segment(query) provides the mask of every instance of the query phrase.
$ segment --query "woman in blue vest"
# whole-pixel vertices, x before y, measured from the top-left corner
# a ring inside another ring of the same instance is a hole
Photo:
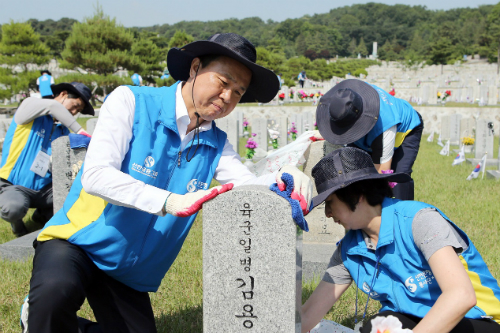
[[[321,282],[302,308],[302,332],[307,332],[318,323],[353,282],[357,285],[355,318],[358,319],[357,310],[364,311],[361,319],[365,319],[367,303],[371,299],[380,302],[382,307],[376,316],[395,316],[402,322],[403,328],[412,329],[414,333],[425,332],[500,332],[500,288],[470,238],[438,209],[423,202],[393,199],[390,182],[407,182],[410,178],[406,173],[379,174],[367,153],[357,148],[347,147],[336,150],[323,158],[312,170],[318,194],[313,200],[313,207],[325,202],[325,214],[348,230],[344,238],[339,242]],[[358,288],[368,296],[366,304],[358,304]],[[371,331],[371,320],[360,331],[364,333]]]
[[[234,33],[212,35],[208,40],[196,41],[182,47],[170,49],[167,57],[170,75],[179,82],[169,87],[121,86],[111,93],[101,108],[99,118],[82,168],[75,180],[61,210],[54,215],[37,237],[29,296],[23,305],[21,318],[24,332],[28,332],[28,325],[38,332],[129,332],[145,333],[156,332],[155,319],[148,292],[155,292],[177,256],[202,204],[220,194],[244,183],[272,185],[283,172],[293,174],[295,187],[292,196],[299,198],[306,213],[312,197],[312,182],[295,167],[286,166],[278,173],[257,178],[242,164],[239,156],[228,141],[226,133],[216,127],[215,120],[229,115],[239,102],[270,102],[279,91],[279,82],[273,72],[256,64],[257,56],[255,48],[248,40]],[[87,298],[98,324],[77,318],[77,313]],[[208,189],[213,178],[223,185]]]
[[[423,129],[423,122],[421,116],[408,102],[394,97],[379,87],[354,79],[349,79],[339,83],[331,89],[320,99],[316,113],[318,128],[322,136],[329,142],[333,144],[354,146],[363,149],[370,154],[378,172],[402,172],[411,176],[412,168],[417,156]],[[414,184],[411,180],[406,183],[397,185],[393,191],[396,198],[404,200],[414,200]]]
[[[38,87],[38,89],[43,99],[44,98],[52,99],[54,96],[53,92],[51,88],[51,85],[55,84],[54,80],[51,74],[48,70],[42,70],[41,72],[41,76],[37,79],[36,83]]]

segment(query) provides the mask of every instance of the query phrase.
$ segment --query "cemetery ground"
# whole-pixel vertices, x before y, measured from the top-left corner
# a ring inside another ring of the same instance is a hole
[[[494,277],[500,280],[500,234],[500,183],[490,179],[481,180],[481,176],[477,179],[470,181],[465,180],[475,166],[465,163],[455,167],[451,166],[455,155],[445,156],[439,155],[440,147],[435,143],[428,143],[426,134],[422,139],[420,152],[414,167],[415,191],[416,200],[424,201],[438,207],[453,221],[468,234],[481,253]],[[157,325],[158,332],[202,332],[203,319],[202,314],[203,282],[202,263],[202,211],[198,216],[177,259],[165,277],[157,293],[150,294]],[[19,332],[19,312],[20,306],[29,289],[32,263],[32,259],[21,262],[0,261],[0,269],[2,276],[0,283],[0,332]],[[355,288],[353,284],[327,315],[327,319],[335,321],[352,328],[354,323]],[[0,243],[15,239],[8,223],[0,221]],[[316,280],[303,285],[303,303],[308,298],[320,280],[319,275]],[[79,316],[94,320],[90,306],[86,302],[79,312]],[[366,300],[364,293],[359,291],[358,313],[362,314]],[[377,301],[370,300],[368,308],[367,317],[379,310]],[[244,153],[245,138],[240,141],[240,152]],[[498,139],[495,139],[494,152],[498,152]],[[79,118],[80,123],[84,124],[88,118]],[[472,157],[472,153],[465,156]]]

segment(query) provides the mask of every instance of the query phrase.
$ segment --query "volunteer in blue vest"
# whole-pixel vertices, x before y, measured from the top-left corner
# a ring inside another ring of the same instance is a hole
[[[355,79],[348,79],[337,84],[320,99],[316,113],[316,118],[319,130],[324,139],[333,144],[343,145],[347,144],[363,149],[371,155],[376,168],[380,172],[402,172],[411,176],[413,166],[418,154],[423,128],[423,122],[419,113],[406,101],[392,96],[381,88]],[[404,200],[414,200],[414,183],[411,179],[408,183],[396,185],[393,192],[396,198]]]
[[[390,182],[405,182],[411,178],[407,173],[379,174],[375,168],[369,154],[357,148],[345,147],[334,151],[323,158],[313,167],[312,172],[318,194],[313,200],[313,207],[325,202],[325,215],[348,230],[333,254],[321,282],[302,308],[302,332],[307,332],[319,322],[353,282],[357,285],[356,295],[355,316],[361,324],[365,318],[367,305],[370,299],[381,303],[380,312],[373,317],[393,315],[402,322],[403,328],[412,329],[414,333],[451,332],[500,332],[500,288],[470,238],[436,207],[422,202],[393,199]],[[358,304],[358,289],[368,295],[366,303]],[[371,321],[367,321],[360,332],[367,333],[371,331]]]
[[[142,80],[143,82],[142,76],[137,73],[134,73],[131,77],[133,84],[133,85],[137,86],[141,86],[142,84]]]
[[[283,166],[279,172],[258,178],[243,165],[224,132],[216,127],[214,120],[229,115],[239,102],[268,102],[274,98],[279,88],[279,82],[273,72],[256,64],[256,49],[250,42],[237,34],[226,33],[213,35],[208,40],[196,41],[179,48],[171,48],[167,56],[170,74],[178,82],[168,88],[121,86],[111,93],[100,110],[100,115],[81,171],[76,178],[62,209],[48,222],[37,238],[29,294],[22,308],[22,321],[25,331],[36,332],[83,332],[97,328],[104,332],[156,332],[155,321],[148,293],[157,290],[164,276],[176,258],[202,204],[235,186],[252,183],[270,185],[276,181],[282,188],[281,174],[285,172],[293,175],[295,196],[306,214],[312,197],[312,181],[295,167]],[[76,316],[86,297],[98,323],[92,323]],[[223,185],[208,189],[213,178]]]
[[[2,160],[0,166],[0,217],[11,224],[13,233],[17,236],[21,236],[29,232],[22,221],[29,208],[36,208],[31,219],[42,227],[53,215],[52,175],[51,168],[51,142],[61,136],[68,135],[70,130],[76,133],[88,135],[77,122],[74,117],[78,112],[93,115],[94,111],[89,102],[91,93],[88,87],[81,83],[74,82],[52,85],[51,87],[56,96],[53,100],[30,97],[26,98],[15,112],[4,142]]]
[[[41,72],[41,76],[37,79],[36,83],[38,87],[38,89],[42,97],[43,98],[47,98],[51,99],[54,97],[53,93],[51,89],[51,85],[55,84],[54,80],[51,74],[48,70],[42,70]]]

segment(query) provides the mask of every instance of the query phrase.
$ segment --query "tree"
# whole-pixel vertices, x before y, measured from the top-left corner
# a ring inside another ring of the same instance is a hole
[[[360,55],[364,56],[368,55],[368,51],[364,41],[363,37],[361,37],[360,41],[356,49],[355,48],[355,53],[358,54],[362,54]]]
[[[75,23],[70,36],[67,38],[62,56],[61,68],[82,69],[90,74],[94,74],[92,84],[102,88],[104,96],[110,90],[116,87],[117,80],[114,74],[121,70],[125,70],[140,73],[147,77],[154,75],[157,68],[154,59],[159,59],[157,47],[151,41],[134,40],[133,33],[122,26],[117,24],[115,20],[104,14],[101,8],[97,8],[93,17],[87,18],[81,23]],[[126,83],[132,83],[129,79]]]
[[[354,56],[357,47],[356,40],[355,38],[352,38],[350,43],[347,49],[349,55]]]
[[[499,3],[493,7],[487,18],[486,33],[490,40],[491,40],[492,46],[495,45],[497,50],[497,75],[500,70],[500,3]]]
[[[185,45],[194,41],[194,37],[183,30],[177,30],[173,36],[171,38],[168,45],[169,49],[173,47],[181,47]]]
[[[74,23],[71,35],[67,38],[64,51],[62,53],[63,60],[60,67],[74,69],[78,67],[88,72],[103,75],[107,75],[115,73],[120,70],[130,70],[136,72],[143,70],[143,65],[137,56],[131,55],[130,51],[134,42],[133,35],[122,26],[117,24],[115,19],[111,19],[103,13],[102,8],[98,8],[93,17],[87,18],[81,23]]]
[[[50,51],[48,47],[40,41],[40,35],[35,32],[29,23],[16,23],[12,21],[2,26],[2,39],[0,42],[0,64],[8,65],[0,69],[0,87],[0,98],[9,98],[13,95],[19,93],[28,93],[30,89],[36,89],[36,79],[40,75],[38,71],[30,70],[29,64],[42,65],[48,62],[50,58],[49,53]]]
[[[132,46],[132,54],[141,60],[143,66],[139,73],[142,77],[144,81],[151,83],[156,83],[155,77],[161,76],[163,69],[166,66],[161,64],[161,62],[165,62],[166,58],[166,52],[162,49],[157,46],[151,39],[141,38],[136,40]]]
[[[443,71],[443,65],[448,63],[448,61],[453,52],[452,46],[450,40],[444,37],[440,37],[437,41],[432,44],[431,49],[431,56],[430,60],[432,64],[441,64],[441,75]]]

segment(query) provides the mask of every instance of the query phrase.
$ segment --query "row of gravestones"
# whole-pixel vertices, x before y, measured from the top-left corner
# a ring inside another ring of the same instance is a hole
[[[299,235],[290,213],[290,207],[287,201],[268,190],[266,186],[243,186],[218,197],[204,205],[203,218],[203,322],[204,332],[226,331],[231,332],[245,331],[254,332],[300,332],[300,312],[302,292],[302,281],[317,278],[323,273],[335,248],[335,243],[344,236],[344,229],[325,219],[323,206],[317,207],[307,216],[310,232]],[[68,137],[61,137],[53,142],[53,177],[54,211],[60,210],[85,157],[86,149],[71,149]],[[0,258],[16,261],[33,255],[32,243],[38,233],[34,232],[0,246]],[[310,175],[312,166],[335,147],[325,142],[314,142],[306,153],[307,163],[303,169]],[[353,332],[347,328],[337,326],[337,332]]]
[[[251,131],[257,135],[253,138],[259,148],[267,152],[271,148],[269,138],[269,129],[279,132],[278,142],[278,146],[282,147],[291,142],[293,137],[289,134],[290,128],[294,127],[298,136],[306,131],[315,129],[315,115],[311,112],[300,113],[292,114],[288,117],[283,116],[270,119],[262,118],[254,118],[250,120]],[[240,137],[244,136],[243,124],[244,120],[243,113],[235,110],[230,116],[216,120],[217,126],[227,133],[229,142],[231,143],[235,151],[239,153],[239,141]]]
[[[494,134],[493,123],[487,119],[475,118],[464,118],[463,120],[460,114],[454,114],[441,117],[441,130],[440,135],[443,142],[449,140],[451,145],[461,145],[463,138],[468,137],[474,139],[474,145],[467,146],[466,154],[474,151],[474,158],[467,159],[469,162],[476,165],[487,152],[486,166],[497,166],[500,171],[500,151],[495,160],[494,155]]]

